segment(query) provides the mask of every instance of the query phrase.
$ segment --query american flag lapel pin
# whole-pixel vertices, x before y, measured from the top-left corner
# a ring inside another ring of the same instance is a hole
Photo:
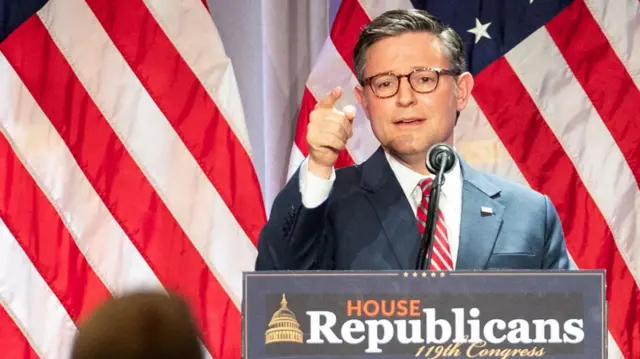
[[[483,215],[492,215],[493,213],[493,209],[489,207],[482,206],[481,209],[482,216]]]

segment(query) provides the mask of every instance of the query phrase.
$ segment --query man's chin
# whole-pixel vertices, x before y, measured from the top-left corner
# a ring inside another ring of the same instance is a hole
[[[387,152],[388,152],[396,157],[409,158],[422,157],[426,157],[426,152],[427,154],[428,147],[405,144],[400,146],[396,145],[386,147]]]
[[[393,141],[388,144],[388,147],[399,154],[409,155],[418,154],[420,153],[425,154],[428,150],[431,145],[422,141],[418,141],[413,138],[411,139],[400,139]]]

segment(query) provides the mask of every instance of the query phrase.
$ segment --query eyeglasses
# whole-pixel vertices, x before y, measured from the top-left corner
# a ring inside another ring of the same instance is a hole
[[[369,85],[374,94],[380,98],[388,98],[393,96],[398,92],[400,82],[403,77],[407,77],[410,85],[413,90],[419,93],[428,93],[434,91],[438,85],[440,76],[445,75],[456,76],[460,74],[450,70],[438,68],[418,68],[407,74],[401,75],[393,73],[383,73],[374,75],[365,79],[364,86]]]

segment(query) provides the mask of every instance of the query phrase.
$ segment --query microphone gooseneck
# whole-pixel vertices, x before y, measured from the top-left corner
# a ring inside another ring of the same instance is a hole
[[[456,162],[456,156],[452,147],[444,143],[439,143],[430,147],[427,153],[426,165],[428,169],[435,177],[429,197],[426,222],[424,232],[421,238],[421,244],[416,263],[416,270],[424,270],[427,264],[431,262],[434,232],[435,232],[437,211],[439,201],[441,186],[444,182],[444,174],[450,172],[453,168]]]

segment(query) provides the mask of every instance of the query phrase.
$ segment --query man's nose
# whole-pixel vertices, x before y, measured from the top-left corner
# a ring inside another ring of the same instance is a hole
[[[416,102],[416,95],[409,82],[408,78],[401,78],[399,83],[399,87],[397,95],[397,99],[396,101],[398,106],[405,107],[412,105]]]

